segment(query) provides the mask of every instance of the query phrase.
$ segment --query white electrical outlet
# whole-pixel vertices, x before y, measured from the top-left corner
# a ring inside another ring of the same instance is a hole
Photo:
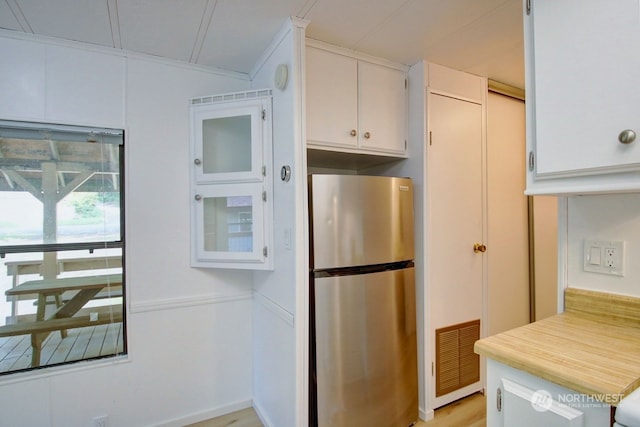
[[[92,427],[108,427],[108,416],[106,415],[101,415],[103,416],[98,416],[93,418],[93,423]]]
[[[624,250],[625,246],[624,241],[612,241],[590,240],[585,240],[584,247],[584,262],[583,267],[585,271],[611,275],[624,276]]]

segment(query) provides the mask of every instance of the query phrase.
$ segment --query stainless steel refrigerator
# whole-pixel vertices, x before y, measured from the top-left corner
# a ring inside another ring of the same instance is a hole
[[[309,176],[310,246],[310,417],[310,425],[321,427],[333,426],[406,427],[418,420],[418,394],[414,267],[413,192],[411,179],[372,176],[315,174]]]

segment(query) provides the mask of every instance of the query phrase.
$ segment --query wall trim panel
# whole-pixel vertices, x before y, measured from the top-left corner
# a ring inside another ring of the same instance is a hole
[[[134,314],[147,312],[167,310],[196,306],[233,302],[244,300],[248,300],[253,298],[253,292],[245,292],[240,294],[230,295],[214,295],[196,296],[181,298],[174,298],[136,303],[131,304],[130,313]]]

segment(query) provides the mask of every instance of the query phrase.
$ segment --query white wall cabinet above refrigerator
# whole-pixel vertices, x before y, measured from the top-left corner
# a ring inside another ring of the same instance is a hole
[[[637,0],[620,0],[613,8],[608,0],[524,0],[527,111],[528,169],[527,190],[528,194],[570,194],[640,190],[640,86],[637,82],[640,71],[640,5]],[[633,142],[633,132],[638,136]]]
[[[192,244],[191,265],[197,267],[226,268],[268,270],[274,268],[270,248],[273,235],[273,191],[271,90],[260,90],[196,98],[190,101],[192,170],[191,179],[191,235]]]
[[[374,154],[405,157],[407,150],[407,97],[406,70],[401,66],[394,67],[390,64],[384,64],[367,61],[334,50],[320,43],[308,40],[306,51],[307,144],[309,148],[315,148],[354,153]]]

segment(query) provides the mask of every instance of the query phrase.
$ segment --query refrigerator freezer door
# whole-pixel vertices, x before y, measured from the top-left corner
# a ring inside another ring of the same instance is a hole
[[[395,427],[409,426],[418,419],[418,390],[414,268],[358,275],[314,279],[315,297],[317,411],[319,427],[347,427],[362,426]]]
[[[413,202],[413,192],[411,179],[370,176],[344,175],[310,175],[310,183],[311,241],[312,239],[311,267],[316,270],[321,269],[380,264],[414,259]]]

